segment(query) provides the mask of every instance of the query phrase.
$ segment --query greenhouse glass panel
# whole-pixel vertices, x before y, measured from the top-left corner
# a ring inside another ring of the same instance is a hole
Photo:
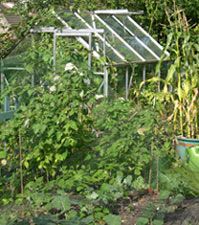
[[[18,43],[18,45],[16,45],[9,55],[9,56],[13,56],[20,55],[20,54],[25,52],[25,50],[27,50],[31,45],[32,44],[31,35],[29,35],[27,36]]]
[[[106,53],[109,58],[113,61],[119,63],[124,63],[128,62],[133,63],[140,63],[154,61],[159,61],[162,54],[163,48],[145,31],[129,16],[130,12],[126,9],[125,12],[120,12],[123,10],[112,10],[110,13],[110,10],[100,10],[102,11],[90,12],[85,12],[77,13],[63,11],[59,11],[57,14],[61,19],[64,25],[74,29],[104,29],[106,38]],[[93,46],[97,43],[100,48],[103,48],[103,34],[95,34],[94,36],[99,38],[98,42],[94,41]],[[82,37],[83,38],[88,44],[88,37]],[[96,46],[92,48],[96,51],[100,49]],[[166,52],[167,56],[170,53]]]
[[[129,18],[129,16],[117,16],[119,15],[115,16],[127,27],[129,28],[127,29],[130,29],[132,33],[136,36],[146,45],[160,57],[161,57],[162,53],[162,49],[156,44],[152,41],[150,37],[145,34],[145,32],[143,32],[140,28],[139,30],[139,25],[134,21],[134,23],[131,22]],[[136,26],[137,24],[138,26]]]
[[[106,43],[106,55],[112,62],[113,63],[121,63],[125,62],[123,60],[124,56],[122,56],[119,51],[116,50],[106,38],[105,45]],[[82,18],[87,27],[87,28],[92,29],[100,29],[104,26],[98,26],[92,19],[91,15],[89,13],[90,17],[89,18],[88,14],[81,13],[79,16]],[[104,55],[103,50],[104,46],[104,37],[100,34],[96,35],[96,34],[94,35],[99,37],[93,42],[95,42],[94,46],[94,50],[98,51],[97,46],[98,45],[101,55]],[[84,40],[87,40],[85,37]],[[119,56],[121,55],[121,57]]]
[[[110,60],[111,58],[112,63],[119,63],[123,62],[121,58],[118,57],[110,47],[106,46],[106,55]],[[99,49],[102,56],[103,53],[103,43],[102,41],[98,39],[97,42],[99,46]]]
[[[6,69],[8,67],[19,67],[23,66],[23,60],[24,54],[19,54],[21,55],[14,56],[10,56],[4,59],[3,61],[3,65],[5,68],[3,69]]]
[[[81,12],[80,15],[88,24],[94,28],[92,19],[92,15],[89,13],[85,13]]]
[[[75,16],[73,12],[59,12],[56,14],[62,18],[60,19],[64,19],[62,20],[67,23],[72,29],[86,29],[87,27],[80,19]]]
[[[141,61],[139,57],[135,54],[126,46],[124,44],[118,37],[114,34],[104,25],[98,20],[95,20],[95,21],[97,28],[101,28],[105,30],[106,35],[106,39],[111,45],[114,48],[124,56],[127,61],[132,62],[137,62]]]
[[[137,41],[135,35],[134,36],[132,35],[120,24],[111,16],[101,15],[103,16],[99,16],[118,34],[131,46],[143,57],[148,60],[155,60],[158,59],[154,57],[142,44]]]

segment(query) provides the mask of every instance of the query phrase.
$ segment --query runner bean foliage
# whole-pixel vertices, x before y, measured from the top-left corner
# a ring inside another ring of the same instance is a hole
[[[85,83],[85,79],[88,79],[88,75],[81,75],[75,70],[67,72],[67,71],[56,81],[54,83],[45,77],[42,78],[44,82],[41,86],[33,86],[29,84],[12,88],[12,93],[16,93],[21,96],[21,105],[13,120],[9,121],[5,124],[4,132],[1,133],[1,139],[6,141],[6,150],[9,157],[9,162],[13,165],[18,157],[16,154],[17,148],[17,143],[19,136],[19,128],[22,136],[22,147],[24,156],[23,163],[27,170],[26,171],[29,175],[37,173],[38,169],[42,172],[46,171],[46,173],[55,176],[56,170],[61,163],[74,154],[81,154],[87,151],[92,136],[90,130],[90,126],[91,120],[89,114],[89,100],[92,99],[92,88]]]

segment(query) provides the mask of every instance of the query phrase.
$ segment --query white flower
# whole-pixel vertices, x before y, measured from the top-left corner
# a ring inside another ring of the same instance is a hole
[[[81,71],[79,74],[80,76],[84,76],[84,75]]]
[[[7,162],[4,158],[2,161],[1,159],[1,165],[4,166],[8,163]]]
[[[67,63],[65,67],[65,71],[74,70],[72,69],[77,69],[75,65],[71,63]]]
[[[96,98],[97,100],[103,98],[105,96],[96,94],[95,96],[95,100]]]
[[[59,80],[60,78],[59,74],[58,76],[57,74],[53,79],[53,81]]]
[[[54,85],[50,87],[50,92],[55,92],[56,91],[56,87]]]
[[[118,99],[122,102],[124,102],[126,100],[122,97],[121,97]]]
[[[90,198],[94,200],[98,198],[96,197],[100,196],[95,192],[93,192],[90,196]]]
[[[84,83],[88,85],[90,85],[90,83],[91,83],[89,78],[85,79],[84,78]]]
[[[84,92],[84,91],[83,89],[80,93],[80,97],[83,98]]]
[[[29,123],[30,121],[31,120],[27,119],[24,124],[25,127],[29,127]]]

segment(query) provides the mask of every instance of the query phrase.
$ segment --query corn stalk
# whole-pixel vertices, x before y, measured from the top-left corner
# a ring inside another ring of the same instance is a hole
[[[199,80],[198,76],[199,74],[199,56],[197,53],[199,50],[199,38],[196,43],[195,40],[191,40],[190,29],[187,22],[186,17],[183,11],[178,9],[176,5],[174,0],[174,5],[175,11],[168,19],[170,23],[171,31],[168,37],[167,47],[165,48],[169,49],[174,59],[174,63],[170,67],[166,79],[165,79],[163,92],[166,97],[164,98],[169,104],[173,103],[173,111],[168,119],[173,120],[174,130],[180,134],[178,135],[194,138],[198,136],[198,118],[199,98],[198,94]],[[172,85],[174,91],[170,92],[168,89],[168,85]],[[169,15],[168,11],[166,15]]]

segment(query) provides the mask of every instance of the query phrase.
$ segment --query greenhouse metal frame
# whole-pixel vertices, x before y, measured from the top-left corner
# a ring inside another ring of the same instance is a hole
[[[104,96],[108,96],[108,89],[109,77],[107,68],[110,66],[126,66],[125,81],[125,97],[127,100],[129,91],[132,83],[133,75],[132,73],[129,79],[128,65],[137,64],[143,64],[142,80],[146,80],[146,64],[151,63],[157,63],[163,57],[165,60],[169,58],[169,52],[165,51],[161,45],[153,38],[139,25],[131,17],[131,15],[139,14],[139,12],[130,12],[126,10],[97,10],[93,12],[72,12],[63,10],[61,11],[53,11],[52,13],[55,18],[62,24],[63,28],[56,28],[53,24],[47,27],[46,26],[36,27],[30,30],[32,38],[31,43],[34,43],[34,33],[53,33],[53,65],[56,70],[56,41],[58,36],[69,37],[75,37],[85,48],[89,50],[88,57],[88,69],[91,69],[92,56],[100,60],[103,68],[103,72],[97,72],[94,74],[103,76],[103,81],[99,87],[104,87]],[[5,59],[1,61],[1,93],[4,88],[4,83],[8,84],[8,81],[6,80],[5,71],[12,70],[24,70],[24,68],[19,66],[4,66]],[[100,59],[101,55],[110,60],[103,63]],[[9,104],[7,99],[5,105],[4,110],[9,111]],[[7,58],[9,61],[9,56]]]

